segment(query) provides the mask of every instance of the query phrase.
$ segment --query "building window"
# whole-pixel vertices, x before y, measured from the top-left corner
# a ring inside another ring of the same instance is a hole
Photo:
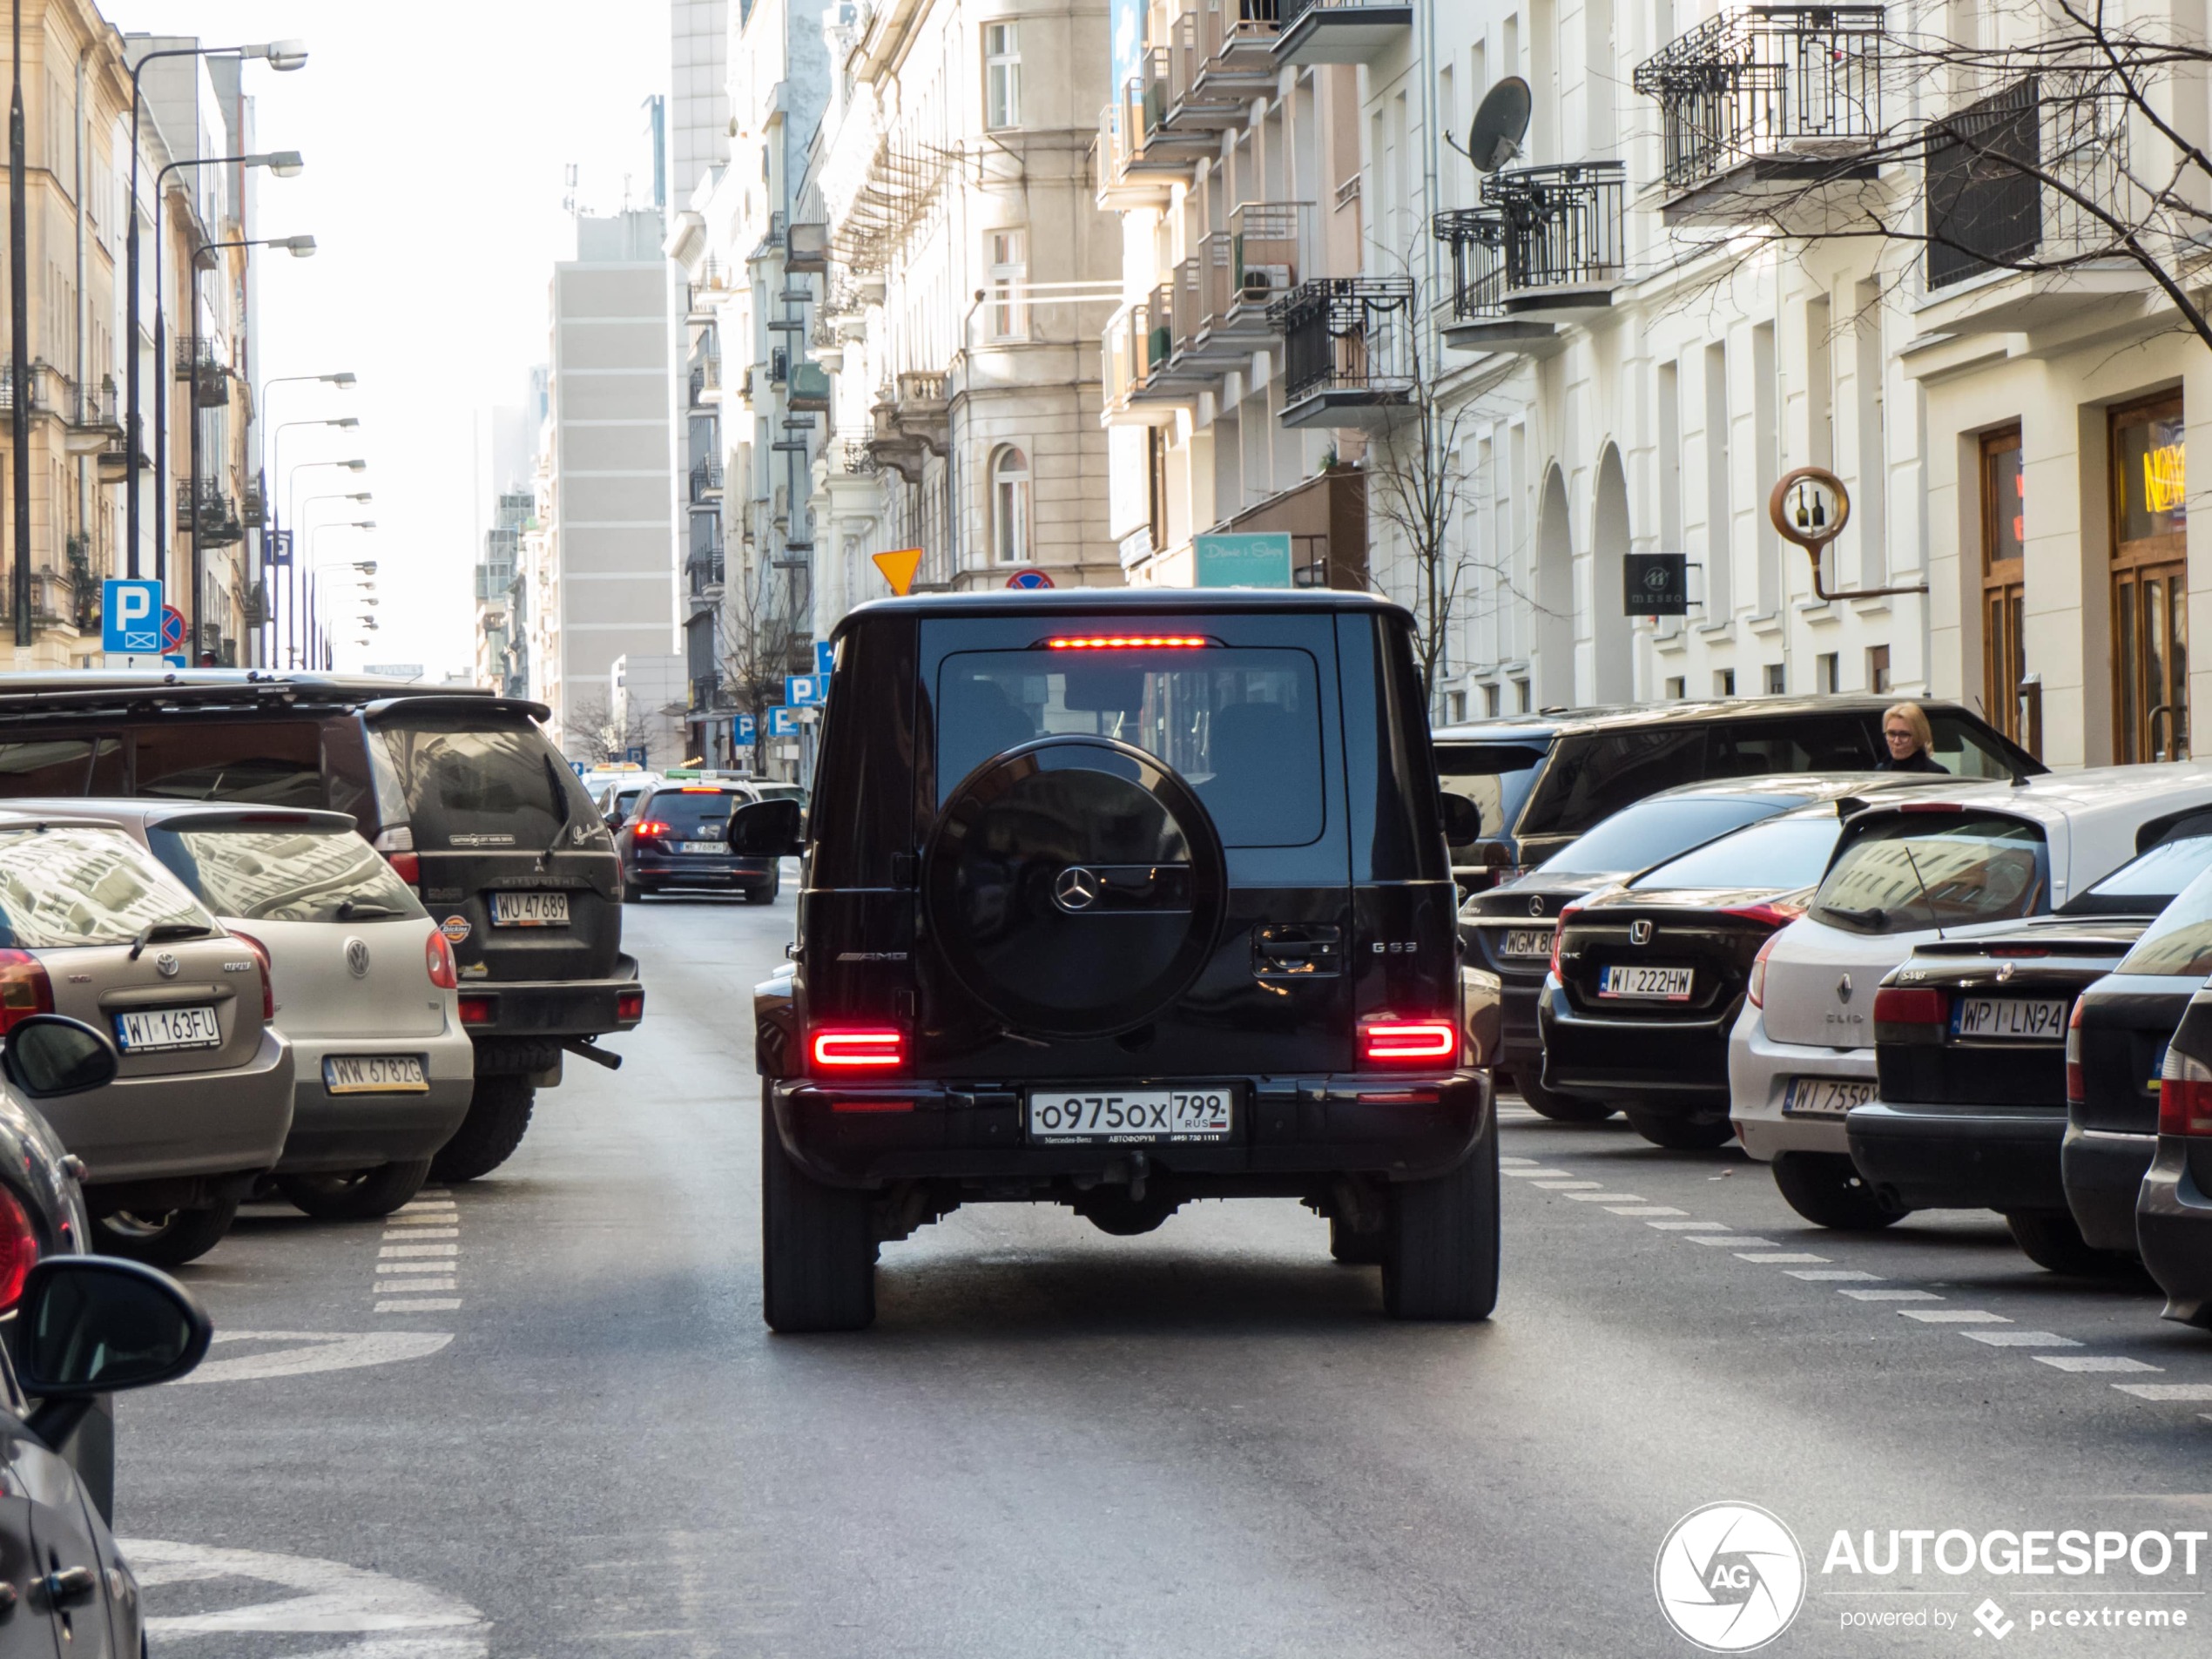
[[[990,334],[995,341],[1008,341],[1026,338],[1028,332],[1026,297],[1027,273],[1025,231],[1015,229],[989,233]]]
[[[1000,563],[1026,563],[1030,558],[1031,477],[1026,454],[1017,447],[1008,446],[997,450],[992,462],[993,545],[995,558]]]
[[[1495,683],[1481,686],[1486,717],[1495,718],[1500,715],[1501,707],[1501,688]]]
[[[1817,693],[1831,695],[1838,691],[1839,653],[1830,652],[1817,655],[1815,660],[1815,690]]]
[[[1980,442],[1980,482],[1984,683],[1983,704],[1986,718],[2009,737],[2019,738],[2019,687],[2026,671],[2024,651],[2024,481],[2020,429],[2017,425],[1985,435]]]
[[[1513,681],[1517,704],[1517,711],[1526,713],[1532,710],[1531,682],[1525,678],[1519,678]]]
[[[1714,671],[1714,692],[1716,697],[1726,698],[1733,697],[1736,693],[1736,678],[1734,669],[1725,669]]]
[[[1766,695],[1783,695],[1786,689],[1786,671],[1784,664],[1770,664],[1764,666],[1764,688]]]
[[[1462,691],[1447,693],[1447,718],[1450,723],[1456,725],[1464,722],[1467,717],[1467,694]]]
[[[2176,758],[2188,753],[2187,695],[2187,590],[2183,407],[2180,396],[2168,396],[2114,411],[2110,419],[2112,609],[2115,758],[2123,763]]]
[[[1867,648],[1867,687],[1871,693],[1885,696],[1891,690],[1891,652],[1888,644]]]
[[[1664,683],[1666,698],[1670,700],[1683,700],[1686,697],[1686,676],[1675,676],[1667,678]]]
[[[1017,24],[996,23],[984,25],[986,127],[995,130],[1017,126],[1020,123],[1020,61]]]

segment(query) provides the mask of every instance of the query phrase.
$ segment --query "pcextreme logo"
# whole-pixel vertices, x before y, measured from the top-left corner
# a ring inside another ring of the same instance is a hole
[[[1655,1591],[1662,1612],[1674,1629],[1689,1642],[1711,1653],[1745,1653],[1766,1645],[1787,1629],[1804,1602],[1806,1561],[1795,1537],[1776,1515],[1754,1505],[1723,1501],[1700,1507],[1677,1521],[1661,1543],[1655,1567]]]

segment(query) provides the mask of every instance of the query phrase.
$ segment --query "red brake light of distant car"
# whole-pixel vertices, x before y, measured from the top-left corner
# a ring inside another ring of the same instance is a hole
[[[840,1099],[831,1102],[831,1111],[835,1114],[870,1114],[907,1113],[914,1110],[914,1102],[911,1099]]]
[[[1554,978],[1561,978],[1561,940],[1569,918],[1580,914],[1581,906],[1570,903],[1561,909],[1557,919],[1548,964],[1548,971]]]
[[[1896,810],[1907,813],[1963,813],[1967,809],[1963,803],[1942,800],[1929,800],[1901,803]]]
[[[633,1025],[642,1021],[644,1006],[644,992],[640,988],[633,991],[624,991],[617,994],[617,1021],[625,1025]]]
[[[1753,1008],[1763,1008],[1764,984],[1769,958],[1781,935],[1779,930],[1768,937],[1757,953],[1748,977],[1746,991],[1747,1000]]]
[[[2162,1135],[2197,1137],[2212,1136],[2212,1067],[2169,1046],[2162,1070],[2160,1091],[2159,1132]]]
[[[1949,1017],[1949,996],[1941,990],[1922,987],[1885,987],[1878,989],[1872,1015],[1876,1024],[1924,1026],[1941,1024]]]
[[[671,832],[671,826],[667,822],[655,819],[644,819],[631,826],[633,835],[656,839],[668,836]]]
[[[273,1021],[275,1009],[272,960],[266,948],[260,941],[250,934],[233,930],[234,937],[252,952],[258,960],[260,968],[262,992],[261,1016],[265,1023]]]
[[[1043,642],[1049,650],[1190,649],[1207,647],[1211,642],[1203,636],[1146,635],[1111,635],[1080,637],[1052,637]]]
[[[1362,1022],[1359,1030],[1359,1059],[1367,1063],[1451,1064],[1458,1058],[1460,1035],[1455,1022],[1447,1019],[1399,1019],[1387,1016]]]
[[[54,1007],[51,981],[43,965],[30,954],[16,948],[0,949],[0,1034],[10,1029],[21,1021],[36,1014],[52,1013]]]
[[[432,986],[442,989],[456,989],[458,985],[457,966],[450,943],[440,929],[433,927],[425,941],[426,968]]]
[[[480,995],[465,995],[459,998],[460,1018],[464,1026],[492,1023],[496,1016],[496,996]]]
[[[808,1049],[813,1065],[820,1070],[892,1069],[906,1063],[905,1033],[894,1028],[818,1027],[810,1034]]]
[[[2083,1069],[2081,1034],[2083,1003],[2077,999],[2069,1017],[2064,1051],[2066,1094],[2069,1105],[2086,1103],[2086,1076]]]
[[[1804,914],[1805,906],[1783,901],[1757,903],[1723,908],[1723,914],[1763,924],[1777,929],[1793,921]]]
[[[401,880],[410,887],[419,887],[421,874],[419,856],[415,852],[411,826],[397,826],[382,830],[372,844],[374,849],[382,855]]]
[[[13,1312],[21,1297],[26,1278],[40,1255],[40,1241],[30,1217],[14,1191],[0,1186],[0,1312]]]

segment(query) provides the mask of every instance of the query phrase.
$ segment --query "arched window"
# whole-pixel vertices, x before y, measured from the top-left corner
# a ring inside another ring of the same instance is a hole
[[[1027,456],[1021,448],[1008,445],[997,450],[992,462],[993,549],[996,561],[1002,563],[1026,563],[1030,558],[1031,479]]]

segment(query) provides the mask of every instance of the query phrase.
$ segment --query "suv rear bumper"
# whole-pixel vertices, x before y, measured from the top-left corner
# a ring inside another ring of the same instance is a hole
[[[632,1028],[640,1020],[621,1018],[619,1001],[626,994],[642,998],[644,989],[636,960],[625,954],[618,957],[615,975],[606,980],[536,981],[462,980],[459,991],[464,1027],[471,1037],[585,1037]]]
[[[1574,1096],[1644,1102],[1658,1111],[1730,1105],[1728,1040],[1740,1008],[1732,1004],[1720,1018],[1660,1022],[1620,1017],[1593,1017],[1575,1009],[1563,987],[1548,980],[1539,1008],[1543,1057],[1541,1081],[1546,1088]]]
[[[1493,1092],[1487,1074],[1463,1070],[1444,1075],[1081,1081],[1083,1091],[1230,1082],[1239,1094],[1232,1136],[1224,1141],[1037,1145],[1027,1141],[1021,1104],[1025,1089],[1050,1082],[961,1083],[871,1079],[862,1087],[812,1079],[764,1082],[764,1097],[786,1151],[814,1178],[831,1186],[875,1187],[892,1181],[934,1178],[1016,1184],[1113,1175],[1139,1152],[1159,1174],[1191,1178],[1220,1190],[1285,1190],[1302,1177],[1365,1173],[1395,1181],[1430,1178],[1454,1168],[1484,1132],[1492,1115]],[[839,1103],[911,1101],[907,1109],[836,1110]]]
[[[630,860],[625,873],[631,881],[643,885],[662,884],[691,887],[765,887],[777,879],[777,862],[769,859],[638,853]]]
[[[1861,1175],[1876,1189],[1889,1190],[1909,1209],[1956,1208],[2065,1212],[2067,1207],[2060,1162],[2060,1146],[2067,1124],[2063,1110],[2006,1111],[1983,1107],[1956,1108],[1877,1103],[1854,1108],[1846,1117],[1850,1152]]]
[[[2137,1251],[2137,1199],[2157,1148],[2157,1136],[2086,1129],[2069,1124],[2060,1153],[2067,1202],[2086,1240],[2092,1247],[2132,1254]]]

